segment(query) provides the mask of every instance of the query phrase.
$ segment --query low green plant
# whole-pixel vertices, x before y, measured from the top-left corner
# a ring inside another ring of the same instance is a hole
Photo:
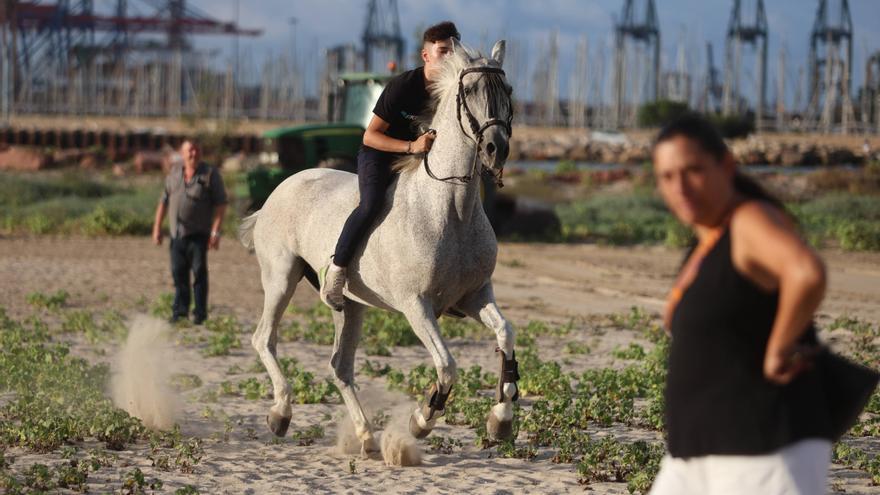
[[[570,173],[573,172],[577,172],[577,166],[575,162],[571,160],[560,160],[556,165],[554,169],[555,173],[560,174]]]
[[[172,315],[172,307],[175,294],[166,292],[159,295],[150,306],[150,313],[154,316],[161,319],[166,320],[170,319]]]
[[[630,195],[610,194],[604,193],[557,206],[556,211],[561,223],[563,238],[570,241],[587,240],[614,245],[627,245],[643,243],[662,243],[667,239],[667,230],[673,227],[672,219],[659,197],[651,193],[636,192]]]
[[[324,438],[325,434],[323,426],[319,425],[314,425],[302,430],[294,430],[291,434],[292,440],[297,443],[298,446],[311,446],[318,440]]]
[[[365,314],[361,344],[367,355],[380,356],[390,356],[392,347],[422,345],[404,315],[370,308]],[[320,303],[306,309],[292,309],[295,320],[282,327],[278,332],[283,341],[300,340],[321,345],[329,345],[333,343],[335,333],[331,312],[327,306]],[[488,334],[482,326],[460,320],[444,318],[440,321],[442,334],[446,339],[459,338],[473,338]]]
[[[97,205],[94,210],[81,218],[81,229],[84,234],[91,235],[148,235],[152,230],[152,219],[148,216],[137,213],[128,208],[106,205]]]
[[[580,483],[586,485],[597,482],[626,482],[630,493],[647,493],[659,469],[660,462],[664,454],[664,448],[659,445],[638,441],[627,443],[618,441],[613,437],[607,437],[594,441],[589,441],[585,446],[585,451],[577,465]]]
[[[367,359],[364,363],[361,368],[361,372],[370,377],[378,377],[387,375],[391,371],[391,367],[387,363],[383,366],[380,367],[379,364]]]
[[[157,479],[147,480],[143,472],[138,468],[134,468],[126,473],[123,477],[122,481],[122,485],[120,490],[123,495],[129,495],[142,494],[148,491],[155,492],[162,489],[163,483]]]
[[[321,381],[317,380],[314,374],[302,368],[296,359],[283,357],[277,360],[283,374],[291,387],[292,399],[298,404],[311,404],[328,402],[338,395],[338,388],[328,379]],[[251,371],[266,371],[258,360]]]
[[[564,347],[564,351],[569,354],[579,355],[582,354],[589,354],[591,350],[587,344],[580,342],[567,342]]]
[[[201,387],[203,382],[199,376],[194,374],[176,373],[171,375],[169,382],[174,389],[180,392],[190,391]]]
[[[207,357],[227,356],[231,353],[231,349],[238,349],[242,347],[240,339],[237,333],[223,332],[219,333],[213,333],[209,335],[207,345],[203,350],[202,354]]]
[[[636,343],[631,343],[626,347],[621,347],[615,348],[612,352],[612,356],[619,359],[628,360],[642,360],[646,355],[645,349],[640,345]]]
[[[534,446],[529,444],[517,446],[514,440],[506,440],[499,443],[496,448],[497,456],[504,458],[516,458],[526,460],[533,460],[537,454],[537,450]]]
[[[65,290],[59,290],[51,294],[47,294],[40,292],[35,292],[29,293],[26,297],[27,302],[32,306],[39,309],[46,309],[51,311],[55,311],[60,309],[66,305],[69,295]]]
[[[832,462],[844,465],[850,468],[868,472],[872,485],[880,485],[880,457],[873,455],[862,449],[845,442],[838,442],[833,448]]]
[[[11,393],[11,399],[0,408],[0,445],[14,445],[40,452],[52,451],[66,444],[90,438],[103,442],[107,448],[118,450],[144,436],[146,430],[140,420],[115,407],[105,395],[109,383],[110,371],[108,365],[92,365],[82,359],[70,355],[70,347],[66,344],[52,342],[49,327],[37,318],[23,324],[12,320],[0,308],[0,393]]]
[[[461,442],[453,438],[440,435],[433,435],[428,438],[429,451],[433,453],[447,454],[452,454],[454,450],[463,448]]]

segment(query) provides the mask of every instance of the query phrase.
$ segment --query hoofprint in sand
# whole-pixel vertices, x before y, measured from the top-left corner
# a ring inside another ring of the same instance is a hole
[[[281,492],[333,492],[348,491],[401,493],[430,491],[454,493],[562,493],[582,490],[576,464],[551,462],[557,450],[538,446],[531,460],[500,457],[497,448],[475,446],[476,430],[440,421],[431,436],[442,440],[417,442],[423,454],[420,467],[396,468],[340,450],[338,438],[344,438],[348,420],[337,397],[323,403],[294,405],[290,433],[277,441],[265,428],[265,409],[272,402],[259,387],[266,381],[248,341],[261,300],[259,274],[253,259],[238,245],[227,241],[210,259],[212,317],[236,316],[243,331],[234,335],[240,346],[223,356],[205,357],[213,333],[207,329],[184,327],[170,330],[169,372],[177,378],[181,407],[177,419],[182,437],[199,439],[198,463],[175,464],[175,448],[157,456],[146,440],[130,444],[121,451],[109,451],[91,437],[71,445],[77,453],[59,449],[43,454],[16,447],[6,449],[5,456],[15,458],[9,471],[19,476],[36,462],[53,466],[63,463],[65,454],[86,457],[91,449],[116,457],[87,476],[90,493],[118,491],[135,467],[143,471],[146,481],[162,480],[164,493],[191,484],[202,493]],[[657,312],[681,253],[661,248],[626,248],[502,243],[494,281],[499,302],[519,329],[532,319],[562,326],[573,320],[572,330],[563,336],[538,336],[537,349],[542,360],[558,362],[563,370],[581,375],[585,370],[608,367],[620,369],[630,363],[619,351],[636,342],[649,351],[652,346],[643,335],[600,314],[628,314],[630,306]],[[148,312],[157,295],[170,289],[166,250],[152,247],[146,239],[0,239],[0,279],[13,282],[0,285],[0,303],[15,320],[37,313],[54,329],[69,312],[118,310],[132,326],[136,314]],[[844,313],[875,323],[880,318],[880,255],[826,252],[832,286],[821,310],[823,324]],[[370,377],[360,371],[357,381],[369,416],[393,428],[400,408],[412,404],[412,398],[388,387],[388,376]],[[331,347],[300,340],[279,342],[278,356],[296,359],[298,368],[313,373],[315,384],[330,376],[326,366]],[[451,339],[449,345],[462,370],[477,365],[495,371],[494,337],[487,331],[477,338]],[[421,346],[391,347],[389,357],[358,354],[356,369],[361,371],[368,359],[373,368],[389,367],[404,373],[431,360]],[[107,363],[119,371],[118,352],[124,341],[103,341],[95,345],[79,334],[60,334],[57,338],[71,342],[72,352],[92,363]],[[591,423],[586,430],[595,440],[612,435],[623,442],[638,440],[662,443],[661,433],[617,423],[606,428]],[[864,472],[835,466],[831,488],[848,493],[880,493]],[[35,309],[26,302],[29,293],[53,294],[60,289],[69,292],[65,307],[55,312]],[[300,288],[291,306],[310,309],[318,302],[312,290]],[[596,493],[627,493],[626,483],[591,483]],[[880,449],[878,441],[868,436],[852,442],[874,456]],[[852,340],[846,330],[836,330],[829,335],[844,347]],[[161,455],[171,456],[171,470],[161,470]],[[527,412],[537,397],[526,395],[521,402]],[[282,327],[304,316],[287,313]],[[528,445],[524,432],[517,446]]]

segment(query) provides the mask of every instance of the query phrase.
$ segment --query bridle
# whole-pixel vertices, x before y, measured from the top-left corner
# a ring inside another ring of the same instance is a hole
[[[507,131],[508,139],[512,133],[513,108],[510,95],[507,95],[509,112],[506,120],[495,118],[488,120],[481,125],[469,108],[465,96],[463,79],[468,74],[474,73],[489,74],[497,74],[506,75],[502,69],[494,67],[483,66],[467,68],[461,71],[458,81],[458,91],[456,96],[457,118],[462,133],[473,141],[475,149],[473,161],[468,174],[463,176],[438,177],[431,171],[428,161],[428,152],[424,157],[424,165],[427,173],[432,179],[457,185],[467,185],[477,173],[477,158],[486,130],[493,126],[501,126]],[[493,170],[492,174],[498,187],[502,187],[503,167],[496,174]],[[470,129],[470,134],[466,131],[462,122],[462,113],[464,113]]]

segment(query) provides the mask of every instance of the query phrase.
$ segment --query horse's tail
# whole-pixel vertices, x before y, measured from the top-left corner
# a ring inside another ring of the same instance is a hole
[[[254,250],[254,238],[253,231],[259,214],[259,210],[243,219],[238,229],[238,237],[242,245],[249,250]]]

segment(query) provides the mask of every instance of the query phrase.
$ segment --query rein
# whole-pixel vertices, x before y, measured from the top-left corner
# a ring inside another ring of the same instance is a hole
[[[457,119],[463,134],[474,142],[474,156],[469,174],[462,176],[437,177],[432,171],[429,165],[428,158],[429,153],[425,153],[424,164],[426,172],[432,179],[456,185],[467,185],[477,173],[477,157],[479,153],[479,148],[484,138],[484,134],[488,128],[498,125],[503,127],[507,132],[509,138],[512,133],[513,106],[508,94],[508,106],[510,110],[506,120],[496,118],[490,119],[480,125],[468,106],[464,93],[464,86],[463,82],[464,76],[471,73],[492,74],[506,75],[502,69],[493,67],[472,67],[461,71],[458,82],[458,91],[456,96],[457,114]],[[503,167],[497,174],[493,173],[496,184],[499,188],[503,187],[502,179],[503,175]],[[466,117],[471,133],[466,131],[462,122],[462,112]]]

